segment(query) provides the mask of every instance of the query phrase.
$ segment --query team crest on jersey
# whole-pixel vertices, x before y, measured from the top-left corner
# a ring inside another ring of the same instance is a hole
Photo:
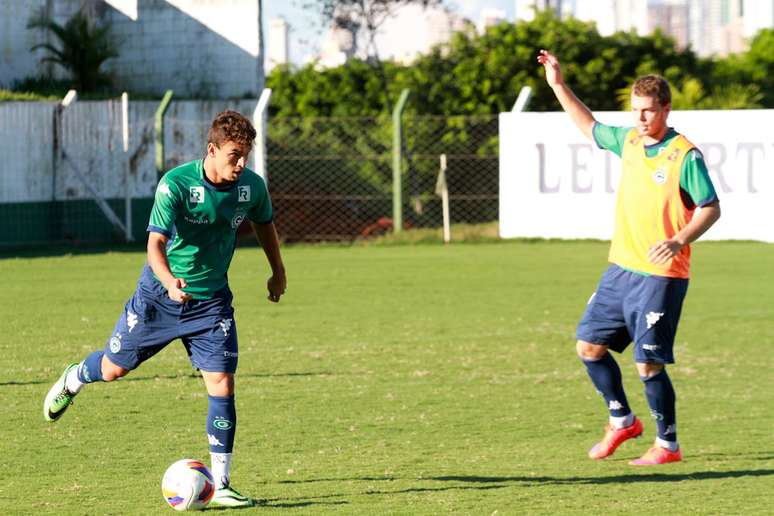
[[[238,228],[240,224],[241,224],[245,217],[245,214],[242,212],[237,212],[232,219],[231,224],[232,229],[234,229]]]
[[[249,202],[251,197],[251,190],[249,185],[243,186],[238,186],[238,202]]]
[[[662,169],[658,169],[653,173],[652,177],[655,183],[660,185],[665,183],[666,181],[666,172]]]
[[[204,202],[204,186],[191,186],[189,189],[189,202],[194,203],[200,203]]]

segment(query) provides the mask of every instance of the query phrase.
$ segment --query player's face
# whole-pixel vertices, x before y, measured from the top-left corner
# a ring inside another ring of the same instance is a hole
[[[249,146],[243,146],[231,141],[227,141],[219,147],[213,143],[208,143],[208,153],[215,165],[215,171],[219,182],[230,182],[237,181],[243,172],[247,162],[250,150]]]
[[[671,108],[671,104],[661,105],[655,96],[638,96],[632,93],[631,98],[631,103],[632,111],[635,117],[636,128],[640,136],[646,136],[657,139],[662,136],[667,126],[667,118]]]

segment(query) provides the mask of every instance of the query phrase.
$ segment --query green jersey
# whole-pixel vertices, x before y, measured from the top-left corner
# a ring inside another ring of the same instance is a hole
[[[227,272],[235,249],[237,229],[245,217],[257,224],[271,223],[273,214],[270,198],[265,183],[261,177],[249,169],[245,169],[238,181],[223,187],[213,185],[204,175],[203,158],[179,166],[167,172],[158,183],[147,231],[162,233],[170,239],[167,249],[167,257],[172,274],[176,277],[185,279],[187,287],[182,289],[196,299],[210,298],[213,294],[227,285]]]
[[[704,206],[718,200],[717,195],[709,175],[707,167],[701,154],[697,149],[693,149],[686,156],[681,166],[680,187],[683,193],[682,197],[686,207],[690,209],[696,206]],[[626,136],[632,127],[618,127],[595,123],[593,130],[593,136],[598,147],[613,152],[620,157],[622,153]],[[664,138],[656,144],[645,146],[645,152],[648,157],[655,157],[667,146],[671,140],[679,134],[673,128],[669,128]]]

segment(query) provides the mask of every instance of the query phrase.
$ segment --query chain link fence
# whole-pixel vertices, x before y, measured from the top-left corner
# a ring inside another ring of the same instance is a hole
[[[392,229],[393,205],[393,126],[391,117],[348,117],[344,118],[271,118],[268,124],[268,163],[269,187],[275,208],[277,228],[282,238],[288,241],[343,241],[379,235]],[[401,191],[404,228],[436,228],[443,224],[441,201],[436,191],[441,155],[446,155],[446,180],[449,192],[450,218],[452,223],[477,223],[495,221],[498,216],[498,116],[457,117],[403,116],[401,142],[402,157]]]
[[[11,160],[0,176],[0,246],[52,242],[113,242],[125,239],[123,228],[130,226],[135,241],[143,241],[156,184],[154,112],[158,104],[151,102],[129,103],[129,152],[123,152],[120,101],[78,102],[57,116],[54,103],[0,105],[0,147]],[[275,222],[282,239],[289,242],[348,241],[381,235],[393,229],[393,121],[391,116],[374,117],[301,118],[269,118],[266,143],[268,183],[275,209]],[[443,223],[441,198],[435,193],[441,158],[445,154],[451,223],[480,223],[498,220],[498,116],[458,117],[402,116],[400,201],[404,228],[440,228]],[[204,155],[207,131],[213,115],[224,107],[218,103],[174,102],[165,120],[165,170]],[[239,101],[231,107],[249,114],[254,108],[254,101]],[[251,234],[248,224],[239,233]],[[32,147],[40,152],[23,153]]]

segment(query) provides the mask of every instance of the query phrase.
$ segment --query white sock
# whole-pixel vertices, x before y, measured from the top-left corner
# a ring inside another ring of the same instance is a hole
[[[610,416],[609,419],[610,424],[615,428],[618,429],[626,428],[630,426],[634,423],[634,417],[635,417],[633,413],[630,413],[625,416],[618,417]]]
[[[656,440],[656,444],[661,447],[669,450],[672,452],[676,452],[679,448],[678,441],[667,441],[657,437]]]
[[[79,364],[79,366],[70,370],[67,375],[65,381],[65,387],[71,394],[76,394],[80,391],[84,384],[78,379],[78,371],[83,364]]]
[[[230,469],[232,454],[230,453],[210,453],[211,457],[211,471],[215,484],[215,489],[220,489],[230,484]]]

